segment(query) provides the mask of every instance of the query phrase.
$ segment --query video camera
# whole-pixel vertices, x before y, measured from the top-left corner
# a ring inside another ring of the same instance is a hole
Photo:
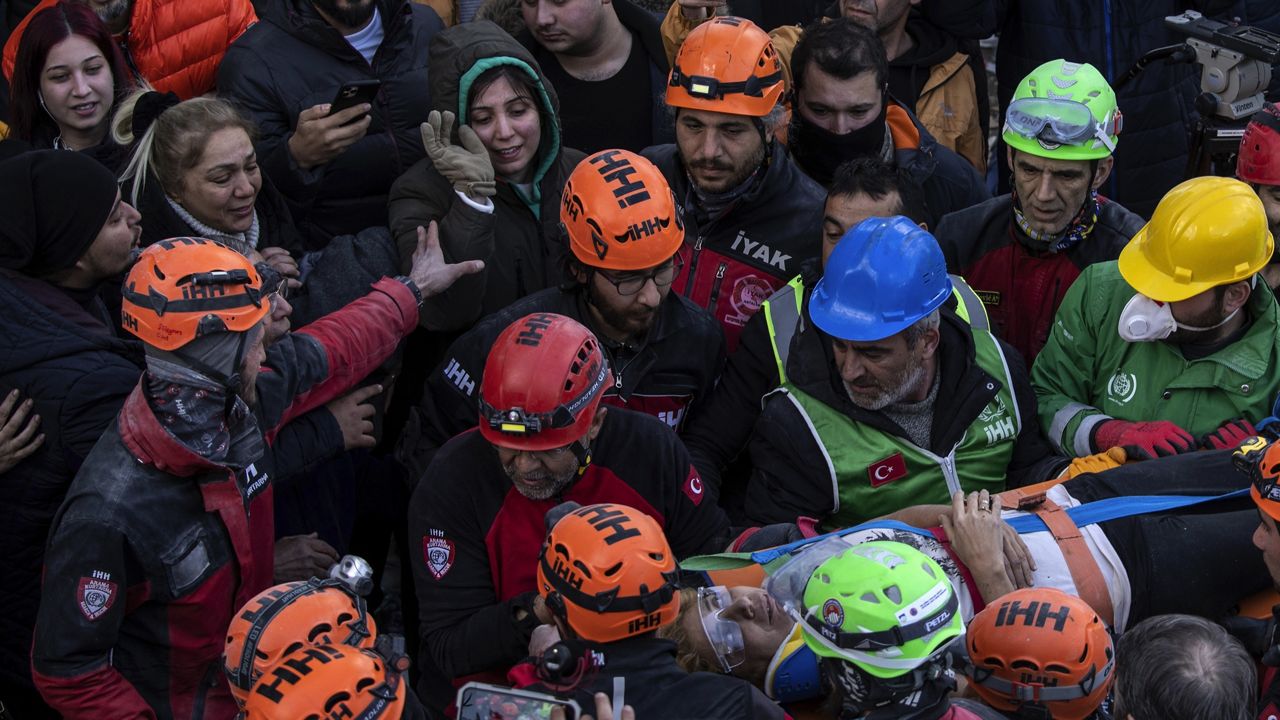
[[[1280,64],[1280,35],[1249,26],[1232,25],[1206,18],[1196,11],[1187,11],[1180,15],[1165,17],[1165,23],[1168,28],[1188,36],[1186,43],[1194,52],[1196,62],[1202,66],[1201,88],[1207,97],[1201,112],[1232,121],[1246,118],[1262,108],[1265,90],[1271,81],[1273,66]],[[1213,105],[1211,110],[1207,107],[1210,101]]]

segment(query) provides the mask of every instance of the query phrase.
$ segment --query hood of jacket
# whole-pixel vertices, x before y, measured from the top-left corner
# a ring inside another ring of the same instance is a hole
[[[909,67],[916,68],[927,76],[933,67],[950,59],[957,51],[957,44],[954,38],[948,35],[917,13],[912,13],[908,20],[905,30],[913,42],[913,48],[888,63],[892,67]]]
[[[539,89],[540,116],[542,128],[533,181],[534,198],[521,198],[535,208],[541,198],[540,183],[561,153],[561,133],[558,116],[558,100],[550,83],[529,51],[497,25],[489,21],[478,20],[448,28],[436,35],[431,44],[428,67],[431,96],[435,109],[453,111],[458,116],[458,126],[467,122],[471,90],[477,78],[491,68],[509,64],[534,78]]]

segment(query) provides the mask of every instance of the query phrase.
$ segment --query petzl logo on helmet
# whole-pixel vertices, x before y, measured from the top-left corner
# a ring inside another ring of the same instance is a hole
[[[647,200],[651,197],[644,184],[631,178],[637,171],[630,161],[618,151],[610,150],[596,154],[589,159],[607,183],[615,186],[612,191],[620,209],[624,209],[637,203]]]
[[[903,455],[899,452],[894,454],[871,465],[867,469],[867,474],[872,487],[879,487],[907,476],[908,472]]]
[[[1107,386],[1110,399],[1119,404],[1126,404],[1134,398],[1137,390],[1137,379],[1135,374],[1117,370],[1110,379]]]
[[[451,568],[455,557],[455,546],[454,542],[445,538],[442,530],[430,529],[428,535],[423,538],[423,550],[426,567],[435,579],[441,580]]]
[[[78,607],[87,620],[93,621],[105,614],[113,605],[117,595],[118,585],[110,580],[110,574],[102,571],[93,571],[90,576],[80,578],[77,590]]]
[[[822,612],[823,621],[829,626],[835,628],[840,628],[843,624],[845,615],[843,605],[837,600],[833,598],[825,601],[823,605]]]

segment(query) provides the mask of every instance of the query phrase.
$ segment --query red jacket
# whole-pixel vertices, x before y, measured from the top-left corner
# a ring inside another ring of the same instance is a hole
[[[82,465],[52,526],[32,656],[35,683],[47,702],[66,718],[233,718],[237,711],[228,691],[221,660],[226,630],[234,612],[273,581],[272,453],[266,452],[263,434],[336,397],[375,368],[417,324],[416,302],[410,290],[398,280],[382,279],[372,293],[286,337],[271,348],[258,386],[257,423],[229,421],[234,440],[225,462],[217,465],[189,451],[161,426],[139,385]]]
[[[258,19],[250,0],[134,0],[128,30],[116,37],[132,69],[159,92],[173,92],[185,100],[208,93],[214,89],[217,69],[228,46]],[[60,0],[42,0],[13,31],[4,47],[3,70],[6,79],[12,80],[18,46],[25,28],[35,14],[56,4]]]

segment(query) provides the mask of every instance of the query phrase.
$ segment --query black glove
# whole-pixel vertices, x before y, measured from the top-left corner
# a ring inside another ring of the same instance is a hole
[[[737,552],[753,552],[788,544],[805,538],[796,523],[776,523],[757,528],[749,528],[743,531],[732,544],[731,549]]]

